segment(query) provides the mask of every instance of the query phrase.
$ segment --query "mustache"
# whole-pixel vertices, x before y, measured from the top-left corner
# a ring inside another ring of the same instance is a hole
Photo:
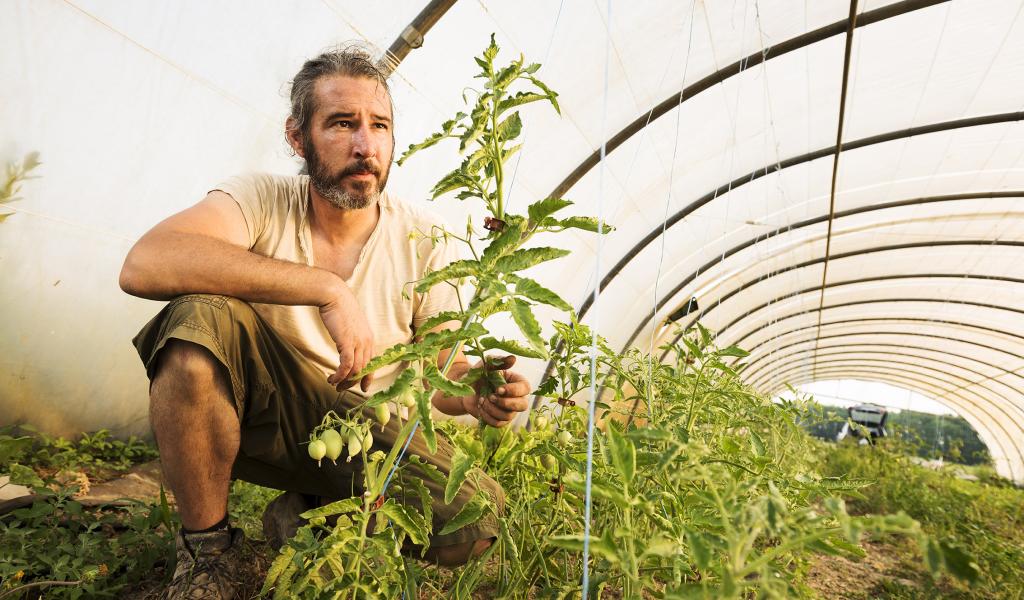
[[[380,167],[373,162],[368,160],[360,159],[344,168],[336,177],[339,179],[359,173],[370,173],[378,177],[381,175]]]

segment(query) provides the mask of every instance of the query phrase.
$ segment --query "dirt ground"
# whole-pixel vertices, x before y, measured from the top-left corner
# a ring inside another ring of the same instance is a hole
[[[861,544],[867,555],[859,561],[837,556],[819,555],[814,558],[808,576],[808,585],[823,599],[859,600],[881,598],[944,598],[957,596],[957,592],[945,578],[937,583],[933,581],[923,565],[913,542],[895,537],[882,540],[867,539]]]
[[[235,600],[253,600],[259,598],[259,593],[274,554],[266,542],[247,540],[243,552],[242,557],[238,564],[237,578],[240,584],[236,591]],[[134,588],[124,591],[120,597],[129,600],[159,600],[164,592],[165,581],[170,579],[164,568],[158,568],[144,581]]]

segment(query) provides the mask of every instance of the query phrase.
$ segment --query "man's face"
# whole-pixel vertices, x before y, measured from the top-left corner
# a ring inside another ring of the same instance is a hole
[[[302,153],[307,163],[311,183],[318,194],[337,208],[346,209],[362,209],[375,202],[386,185],[392,158],[394,145],[391,103],[386,91],[376,80],[332,75],[318,80],[315,87],[316,109],[306,132],[302,137]]]

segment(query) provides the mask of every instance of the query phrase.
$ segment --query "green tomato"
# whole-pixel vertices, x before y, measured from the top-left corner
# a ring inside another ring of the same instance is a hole
[[[371,450],[373,442],[373,436],[368,430],[362,440],[362,451],[367,452]]]
[[[549,424],[549,420],[546,416],[542,415],[538,415],[533,418],[533,424],[536,430],[542,430],[546,429]]]
[[[399,403],[403,406],[410,408],[416,405],[416,391],[411,387],[404,390],[399,398]]]
[[[334,463],[340,456],[342,451],[343,441],[342,437],[338,431],[334,429],[328,429],[321,434],[320,439],[326,447],[326,457]]]
[[[566,430],[562,430],[557,434],[557,438],[558,442],[564,445],[569,443],[572,439],[572,434]]]
[[[362,449],[362,441],[359,435],[354,431],[349,434],[348,441],[348,456],[345,462],[351,462],[352,458],[360,453]]]
[[[383,431],[391,417],[391,413],[387,405],[388,404],[379,404],[374,409],[375,413],[375,417],[381,426],[381,431]]]
[[[548,470],[553,470],[557,465],[557,461],[554,456],[549,454],[545,454],[541,456],[541,463],[544,468]]]
[[[325,456],[327,449],[326,444],[317,438],[309,443],[308,448],[308,453],[310,457],[318,462],[318,467],[320,462]]]

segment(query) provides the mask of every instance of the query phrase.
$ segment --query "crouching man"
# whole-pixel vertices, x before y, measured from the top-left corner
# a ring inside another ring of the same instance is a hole
[[[291,84],[291,112],[284,127],[288,143],[306,162],[309,176],[246,175],[218,184],[202,201],[154,226],[130,250],[119,279],[122,290],[138,297],[171,301],[133,340],[150,379],[150,415],[167,483],[174,494],[183,525],[177,537],[178,562],[167,598],[231,598],[236,581],[231,564],[242,534],[227,523],[228,493],[232,477],[287,491],[269,506],[264,525],[275,531],[294,529],[297,514],[323,499],[348,498],[357,487],[360,466],[356,461],[318,468],[302,444],[327,411],[342,413],[395,380],[401,367],[396,364],[355,382],[354,377],[381,350],[427,332],[416,329],[437,312],[459,309],[453,287],[439,284],[428,293],[403,296],[403,286],[456,259],[455,249],[408,236],[414,228],[427,233],[439,220],[384,193],[394,149],[392,102],[385,76],[365,51],[350,49],[326,53],[306,62]],[[434,498],[434,533],[428,558],[446,565],[459,565],[486,549],[499,532],[493,516],[445,536],[435,535],[478,489],[468,480],[455,502],[444,504],[442,487],[423,477]],[[494,426],[504,426],[527,407],[528,383],[517,373],[505,371],[506,384],[496,395],[464,397],[433,396],[434,407],[449,415],[469,414]],[[434,456],[418,434],[408,449],[447,474],[453,449],[440,438]],[[382,434],[375,433],[375,449],[389,450],[399,431],[394,418]],[[496,482],[483,476],[478,483],[501,508],[504,494]],[[458,381],[471,367],[460,352],[448,375]]]

